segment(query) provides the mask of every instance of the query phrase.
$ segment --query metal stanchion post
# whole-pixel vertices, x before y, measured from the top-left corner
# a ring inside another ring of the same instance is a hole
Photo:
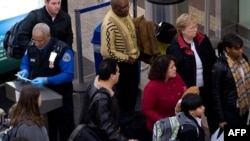
[[[81,31],[81,27],[80,14],[92,11],[106,6],[110,5],[110,2],[104,2],[106,3],[101,3],[101,4],[89,7],[79,10],[80,9],[75,9],[75,20],[76,36],[77,54],[78,74],[78,83],[74,84],[74,91],[79,92],[85,92],[85,88],[86,90],[84,83],[83,65],[82,44]]]
[[[80,28],[81,30],[80,14],[80,10],[76,9],[75,12],[75,20],[76,34],[76,38],[77,54],[77,60],[78,68],[77,66],[78,70],[77,68],[78,76],[78,83],[76,84],[74,84],[74,91],[81,92],[82,92],[86,89],[85,88],[83,84],[84,80],[83,79],[84,76],[83,71],[82,49],[81,31]]]
[[[209,38],[210,24],[210,0],[205,0],[205,21],[204,28],[204,32]]]
[[[136,18],[137,16],[137,0],[133,0],[133,17]]]

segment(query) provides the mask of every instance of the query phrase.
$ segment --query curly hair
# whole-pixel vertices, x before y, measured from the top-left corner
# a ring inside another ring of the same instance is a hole
[[[171,61],[172,61],[176,62],[175,58],[171,55],[160,55],[162,56],[157,57],[152,64],[152,65],[149,72],[148,77],[149,80],[152,80],[165,81],[166,77],[166,72],[167,72]]]

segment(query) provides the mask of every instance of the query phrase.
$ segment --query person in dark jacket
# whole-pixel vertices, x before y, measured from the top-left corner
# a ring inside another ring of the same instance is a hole
[[[113,89],[114,85],[118,82],[119,76],[120,74],[118,65],[116,61],[110,58],[103,60],[100,65],[98,69],[99,75],[88,85],[86,93],[84,97],[84,101],[85,105],[83,107],[80,119],[80,123],[84,123],[88,125],[92,124],[92,129],[101,137],[103,141],[127,141],[126,137],[119,132],[119,107],[117,103],[117,99],[116,94]],[[94,95],[99,95],[98,99],[90,106],[88,105],[92,102]],[[128,141],[135,141],[137,140],[131,139]]]
[[[60,9],[61,1],[62,0],[45,0],[45,6],[39,9],[33,10],[25,17],[20,26],[17,35],[17,44],[21,46],[24,50],[28,47],[30,40],[32,36],[32,30],[34,26],[38,23],[42,22],[47,24],[50,28],[51,33],[52,37],[54,37],[66,43],[70,46],[72,47],[73,39],[73,34],[72,27],[71,18],[68,13],[67,13]]]
[[[214,100],[215,102],[214,106],[217,116],[218,114],[218,119],[217,126],[220,126],[222,128],[226,125],[233,126],[237,125],[239,126],[247,124],[247,117],[249,112],[250,100],[250,67],[248,62],[248,58],[243,54],[243,42],[241,38],[234,34],[231,33],[224,36],[223,40],[218,45],[218,50],[219,58],[213,67],[212,72],[213,87],[212,88]]]
[[[200,96],[202,97],[204,106],[206,107],[205,114],[207,118],[209,129],[211,134],[216,130],[216,126],[214,120],[217,117],[214,117],[212,106],[213,108],[211,89],[211,73],[212,67],[215,62],[217,58],[215,51],[208,37],[198,31],[197,19],[195,16],[184,13],[177,18],[176,23],[176,28],[178,33],[168,48],[166,53],[175,56],[177,63],[177,71],[180,75],[184,81],[188,88],[192,86],[199,86]]]
[[[73,87],[72,82],[74,78],[74,57],[73,52],[70,46],[63,42],[55,38],[51,37],[50,33],[50,29],[48,25],[44,23],[39,23],[34,26],[32,33],[32,39],[30,45],[27,49],[25,54],[22,59],[19,73],[17,74],[21,77],[18,79],[27,78],[31,79],[31,84],[41,87],[45,85],[59,94],[63,95],[62,102],[63,106],[52,111],[47,113],[48,119],[48,126],[49,136],[51,141],[58,141],[57,137],[59,132],[59,141],[66,141],[71,133],[75,127],[74,120],[73,97]]]
[[[194,124],[187,124],[181,125],[183,126],[179,128],[178,137],[179,141],[205,141],[205,134],[202,124],[201,116],[204,114],[205,108],[203,105],[203,103],[201,98],[199,95],[192,93],[188,93],[182,98],[181,105],[181,112],[183,112],[185,116],[193,122],[196,123],[196,126],[192,125]]]

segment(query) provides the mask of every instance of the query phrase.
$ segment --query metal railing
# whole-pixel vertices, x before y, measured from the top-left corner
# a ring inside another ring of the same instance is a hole
[[[204,5],[205,9],[204,11],[205,15],[204,30],[204,32],[209,38],[210,24],[210,0],[205,0],[205,7]]]
[[[78,70],[78,76],[79,84],[83,84],[84,80],[83,78],[84,78],[83,68],[82,53],[82,43],[81,34],[81,30],[78,29],[81,29],[81,24],[80,15],[84,13],[88,12],[110,5],[110,2],[106,2],[98,5],[97,5],[89,7],[82,9],[78,10],[80,9],[75,9],[75,22],[76,34],[76,38],[77,54]]]

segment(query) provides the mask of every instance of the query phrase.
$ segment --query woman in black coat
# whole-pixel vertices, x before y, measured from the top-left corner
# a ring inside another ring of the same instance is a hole
[[[234,34],[227,34],[223,39],[222,43],[219,43],[218,48],[219,58],[213,67],[212,72],[213,88],[212,86],[214,102],[214,108],[218,117],[217,127],[219,125],[222,129],[226,125],[232,125],[232,126],[236,125],[240,126],[242,125],[246,125],[247,121],[247,117],[249,112],[250,100],[250,68],[247,57],[243,53],[243,42],[241,38]]]
[[[211,73],[212,67],[215,62],[217,58],[215,51],[208,37],[200,32],[198,30],[198,25],[197,18],[192,15],[184,13],[177,18],[176,23],[176,28],[178,33],[172,42],[168,49],[166,53],[172,55],[176,57],[177,65],[177,71],[180,75],[184,81],[187,87],[195,86],[199,87],[200,94],[203,100],[203,103],[206,108],[205,113],[208,123],[210,133],[213,133],[216,129],[216,127],[214,119],[216,119],[214,112],[213,108],[211,89]]]

